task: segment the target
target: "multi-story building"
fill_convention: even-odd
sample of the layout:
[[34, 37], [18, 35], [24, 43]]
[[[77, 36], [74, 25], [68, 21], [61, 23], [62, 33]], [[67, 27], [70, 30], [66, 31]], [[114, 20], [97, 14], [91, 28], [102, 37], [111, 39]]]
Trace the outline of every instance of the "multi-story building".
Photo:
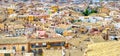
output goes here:
[[23, 36], [19, 37], [11, 37], [13, 38], [5, 37], [0, 39], [0, 51], [3, 51], [1, 50], [6, 51], [10, 51], [8, 52], [0, 52], [0, 56], [8, 56], [6, 55], [11, 56], [24, 55], [26, 53], [32, 53], [30, 52], [34, 53], [35, 56], [38, 55], [42, 55], [43, 53], [42, 49], [51, 49], [49, 48], [58, 49], [62, 49], [62, 47], [66, 47], [67, 49], [68, 45], [66, 43], [66, 39], [65, 38], [61, 38], [57, 37], [59, 38], [55, 38], [41, 39], [27, 39], [27, 37]]
[[2, 53], [0, 56], [6, 56], [4, 55], [8, 56], [6, 55], [10, 56], [13, 56], [17, 54], [22, 54], [26, 52], [28, 52], [28, 48], [27, 39], [26, 41], [25, 37], [17, 38], [11, 38], [5, 37], [7, 38], [1, 38], [0, 45], [0, 49], [2, 50], [11, 51], [9, 50], [15, 51], [15, 53], [11, 52], [7, 53]]

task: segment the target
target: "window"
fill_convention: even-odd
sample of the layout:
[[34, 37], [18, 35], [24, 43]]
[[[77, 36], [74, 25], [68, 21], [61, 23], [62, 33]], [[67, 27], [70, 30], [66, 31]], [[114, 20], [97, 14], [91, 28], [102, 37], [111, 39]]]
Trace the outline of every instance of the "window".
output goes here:
[[35, 48], [35, 45], [33, 44], [30, 45], [32, 46], [30, 47]]
[[22, 51], [25, 51], [25, 47], [23, 45], [22, 47]]
[[3, 47], [3, 50], [6, 50], [6, 47]]
[[47, 44], [46, 43], [42, 43], [42, 47], [47, 47]]
[[63, 44], [59, 42], [57, 43], [51, 43], [51, 46], [61, 46]]
[[16, 52], [16, 47], [14, 45], [13, 50], [15, 50]]
[[42, 55], [43, 51], [44, 50], [40, 49], [39, 48], [38, 53]]

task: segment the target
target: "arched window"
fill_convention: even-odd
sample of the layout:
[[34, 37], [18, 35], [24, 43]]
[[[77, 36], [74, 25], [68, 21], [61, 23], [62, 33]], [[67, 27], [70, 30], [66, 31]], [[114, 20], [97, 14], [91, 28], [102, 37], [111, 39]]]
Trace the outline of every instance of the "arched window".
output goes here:
[[25, 51], [25, 47], [23, 45], [22, 47], [22, 51]]
[[3, 50], [6, 50], [6, 47], [3, 47]]
[[16, 52], [16, 47], [14, 45], [13, 50], [15, 50]]

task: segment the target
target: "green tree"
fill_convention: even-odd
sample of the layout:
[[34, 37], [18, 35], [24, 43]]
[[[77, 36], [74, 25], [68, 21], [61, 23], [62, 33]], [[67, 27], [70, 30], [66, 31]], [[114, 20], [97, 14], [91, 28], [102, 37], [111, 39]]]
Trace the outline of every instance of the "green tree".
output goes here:
[[93, 13], [97, 13], [97, 9], [91, 9], [87, 8], [86, 10], [81, 13], [85, 16], [88, 16]]
[[82, 13], [86, 16], [88, 16], [90, 13], [88, 9], [87, 9]]

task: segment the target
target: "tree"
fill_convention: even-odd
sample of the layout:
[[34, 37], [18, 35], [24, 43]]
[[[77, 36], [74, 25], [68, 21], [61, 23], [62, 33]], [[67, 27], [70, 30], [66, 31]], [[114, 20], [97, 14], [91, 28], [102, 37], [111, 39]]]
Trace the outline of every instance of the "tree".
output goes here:
[[87, 16], [93, 13], [97, 13], [97, 9], [95, 10], [96, 9], [91, 9], [87, 8], [86, 10], [81, 13], [85, 16]]
[[87, 9], [82, 13], [86, 16], [88, 16], [90, 13], [88, 9]]

